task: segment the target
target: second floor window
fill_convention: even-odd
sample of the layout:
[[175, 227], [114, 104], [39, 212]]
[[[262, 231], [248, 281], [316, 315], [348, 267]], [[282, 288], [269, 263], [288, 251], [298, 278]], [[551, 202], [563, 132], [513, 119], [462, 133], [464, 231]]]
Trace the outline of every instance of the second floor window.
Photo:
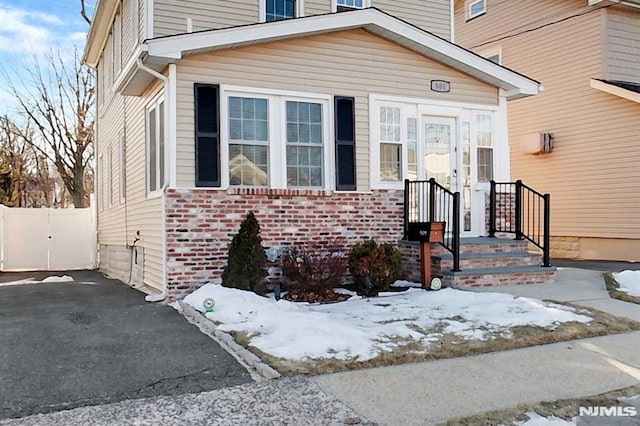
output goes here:
[[468, 3], [468, 15], [467, 19], [469, 20], [486, 13], [487, 6], [486, 5], [486, 0], [475, 0], [477, 1], [472, 1]]
[[368, 7], [367, 0], [336, 0], [336, 11], [339, 12]]
[[266, 4], [266, 22], [270, 22], [275, 21], [293, 18], [295, 18], [296, 0], [265, 0]]

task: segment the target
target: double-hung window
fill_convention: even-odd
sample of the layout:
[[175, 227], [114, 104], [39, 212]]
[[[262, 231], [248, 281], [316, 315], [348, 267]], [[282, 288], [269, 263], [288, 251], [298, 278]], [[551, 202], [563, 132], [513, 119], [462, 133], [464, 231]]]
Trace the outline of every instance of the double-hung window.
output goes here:
[[493, 179], [493, 156], [492, 129], [492, 116], [484, 114], [476, 114], [476, 135], [477, 157], [477, 178], [478, 182], [487, 182]]
[[165, 180], [165, 138], [164, 101], [161, 97], [147, 107], [146, 116], [147, 159], [147, 192], [150, 193], [160, 190]]
[[401, 116], [399, 107], [390, 107], [384, 106], [380, 108], [380, 175], [379, 177], [381, 181], [400, 181], [402, 178], [402, 149], [401, 126]]
[[265, 3], [265, 21], [269, 22], [288, 19], [295, 18], [296, 16], [296, 0], [263, 0]]
[[286, 148], [287, 168], [287, 187], [322, 187], [324, 182], [323, 173], [323, 152], [324, 148], [322, 107], [321, 103], [286, 101], [286, 114], [287, 144]]
[[268, 100], [263, 98], [229, 97], [228, 109], [229, 113], [229, 177], [231, 185], [260, 186], [267, 186], [269, 182], [269, 119]]
[[330, 147], [328, 133], [328, 99], [300, 97], [274, 93], [260, 94], [241, 91], [229, 91], [223, 101], [227, 107], [225, 119], [225, 139], [228, 156], [228, 167], [227, 172], [229, 186], [284, 188], [325, 188], [327, 184], [327, 166]]

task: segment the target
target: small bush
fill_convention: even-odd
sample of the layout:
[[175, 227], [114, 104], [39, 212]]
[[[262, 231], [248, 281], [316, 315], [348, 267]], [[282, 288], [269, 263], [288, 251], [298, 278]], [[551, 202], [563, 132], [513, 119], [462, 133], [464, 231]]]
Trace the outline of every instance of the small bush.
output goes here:
[[251, 291], [264, 296], [267, 292], [266, 280], [267, 272], [266, 267], [267, 259], [260, 235], [260, 226], [258, 221], [253, 212], [249, 212], [241, 224], [239, 233], [234, 236], [230, 246], [228, 260], [227, 264], [222, 275], [222, 286]]
[[368, 276], [375, 291], [377, 292], [389, 290], [391, 284], [400, 278], [402, 274], [402, 256], [399, 250], [390, 243], [383, 243], [378, 245], [374, 239], [370, 239], [354, 245], [349, 255], [349, 270], [354, 278], [356, 284], [360, 289], [364, 289], [364, 278]]
[[288, 248], [283, 251], [281, 259], [284, 285], [287, 290], [299, 290], [319, 292], [328, 291], [340, 285], [342, 278], [348, 269], [348, 260], [341, 247], [337, 244], [322, 245], [309, 243], [307, 244]]

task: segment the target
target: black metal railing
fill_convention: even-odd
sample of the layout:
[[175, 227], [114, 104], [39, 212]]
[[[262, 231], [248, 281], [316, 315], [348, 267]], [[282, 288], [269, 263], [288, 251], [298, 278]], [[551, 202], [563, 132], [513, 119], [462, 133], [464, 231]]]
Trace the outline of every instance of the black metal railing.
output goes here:
[[409, 223], [440, 222], [445, 222], [444, 237], [441, 245], [453, 255], [453, 271], [460, 271], [460, 193], [451, 191], [439, 184], [433, 178], [427, 181], [415, 181], [405, 180], [404, 205], [404, 232], [405, 240], [408, 236]]
[[543, 254], [543, 266], [550, 267], [550, 195], [541, 193], [526, 185], [519, 180], [515, 182], [499, 182], [491, 181], [490, 194], [489, 236], [494, 237], [497, 232], [514, 233], [516, 240], [527, 240], [542, 250]]

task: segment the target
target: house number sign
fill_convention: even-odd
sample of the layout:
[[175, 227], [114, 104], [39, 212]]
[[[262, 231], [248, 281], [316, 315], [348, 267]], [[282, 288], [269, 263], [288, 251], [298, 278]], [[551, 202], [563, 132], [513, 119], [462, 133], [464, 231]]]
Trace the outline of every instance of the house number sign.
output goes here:
[[437, 92], [450, 92], [450, 83], [449, 81], [439, 80], [431, 80], [431, 90]]

